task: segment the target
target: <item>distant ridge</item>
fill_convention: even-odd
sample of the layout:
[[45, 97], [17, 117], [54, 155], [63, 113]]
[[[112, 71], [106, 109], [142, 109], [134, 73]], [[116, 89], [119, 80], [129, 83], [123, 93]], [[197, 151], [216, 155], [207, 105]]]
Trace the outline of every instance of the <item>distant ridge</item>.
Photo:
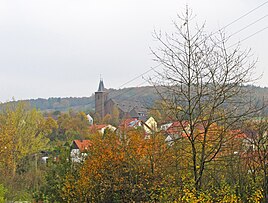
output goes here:
[[[57, 111], [61, 111], [65, 112], [71, 109], [75, 111], [82, 111], [87, 112], [94, 111], [95, 104], [94, 93], [89, 97], [66, 97], [62, 98], [58, 97], [52, 97], [47, 99], [41, 98], [36, 99], [20, 100], [29, 103], [31, 107], [35, 108], [44, 112], [46, 111], [51, 112]], [[112, 98], [119, 101], [131, 100], [131, 101], [135, 100], [143, 103], [147, 107], [151, 107], [156, 99], [158, 99], [155, 88], [151, 86], [146, 86], [142, 87], [134, 87], [119, 89], [120, 90], [112, 89], [108, 89], [109, 94], [109, 98]], [[11, 101], [0, 105], [3, 106], [9, 103], [16, 103], [20, 101]]]
[[[89, 97], [74, 97], [56, 98], [56, 97], [45, 99], [39, 98], [37, 99], [21, 100], [29, 103], [32, 107], [40, 110], [44, 112], [48, 112], [61, 111], [65, 112], [71, 109], [75, 111], [83, 111], [87, 113], [94, 111], [95, 104], [94, 93]], [[128, 100], [141, 102], [144, 106], [150, 108], [154, 103], [154, 101], [160, 99], [154, 86], [145, 86], [143, 87], [132, 87], [120, 89], [116, 90], [117, 89], [108, 89], [109, 94], [109, 98], [112, 98], [118, 101], [128, 101]], [[268, 87], [247, 86], [252, 92], [251, 96], [256, 99], [257, 103], [261, 103], [264, 101], [268, 101]], [[8, 103], [14, 103], [12, 102], [2, 103], [1, 106], [5, 105]], [[265, 114], [268, 115], [268, 110], [266, 110]]]

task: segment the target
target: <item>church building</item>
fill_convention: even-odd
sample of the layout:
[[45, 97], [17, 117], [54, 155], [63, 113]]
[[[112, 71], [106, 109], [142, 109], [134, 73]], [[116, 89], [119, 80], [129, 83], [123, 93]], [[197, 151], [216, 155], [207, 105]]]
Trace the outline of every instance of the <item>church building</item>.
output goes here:
[[120, 119], [125, 118], [136, 118], [140, 120], [144, 120], [147, 119], [147, 110], [139, 101], [127, 100], [122, 101], [115, 98], [109, 98], [109, 94], [107, 90], [105, 89], [103, 79], [100, 79], [98, 89], [95, 93], [95, 113], [99, 114], [101, 118], [103, 118], [108, 114], [112, 114], [114, 108], [116, 107], [119, 111], [119, 117]]

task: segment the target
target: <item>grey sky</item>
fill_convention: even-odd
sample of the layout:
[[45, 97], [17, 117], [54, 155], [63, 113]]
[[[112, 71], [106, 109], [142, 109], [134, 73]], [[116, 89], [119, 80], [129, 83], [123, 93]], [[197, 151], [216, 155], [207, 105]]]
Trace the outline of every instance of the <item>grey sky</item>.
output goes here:
[[[126, 82], [156, 65], [152, 60], [149, 47], [157, 46], [151, 34], [154, 29], [160, 29], [164, 31], [172, 31], [172, 21], [176, 19], [176, 14], [184, 12], [186, 2], [196, 15], [199, 23], [206, 21], [208, 31], [215, 31], [266, 1], [237, 0], [139, 0], [0, 0], [0, 6], [0, 101], [4, 102], [13, 98], [18, 99], [59, 97], [76, 97], [89, 96], [97, 90], [100, 73], [104, 79], [105, 86], [109, 88], [118, 88]], [[256, 57], [258, 57], [257, 74], [263, 73], [263, 77], [256, 85], [268, 86], [268, 61], [267, 52], [268, 42], [268, 29], [242, 43], [244, 48], [251, 47]], [[268, 4], [262, 7], [226, 29], [227, 34], [231, 34], [237, 31], [268, 13]], [[268, 26], [268, 16], [254, 25], [234, 36], [231, 40], [236, 42]], [[139, 78], [126, 86], [136, 86], [144, 81]], [[149, 76], [152, 72], [144, 76]]]

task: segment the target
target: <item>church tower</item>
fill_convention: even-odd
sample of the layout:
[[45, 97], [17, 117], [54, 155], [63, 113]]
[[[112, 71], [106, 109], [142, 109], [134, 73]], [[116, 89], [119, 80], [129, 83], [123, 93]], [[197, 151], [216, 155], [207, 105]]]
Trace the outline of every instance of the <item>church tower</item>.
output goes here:
[[99, 91], [95, 92], [95, 113], [98, 113], [100, 115], [101, 119], [103, 119], [106, 113], [105, 112], [105, 104], [107, 100], [107, 93], [105, 91], [104, 84], [102, 79], [101, 77], [99, 84], [98, 90]]

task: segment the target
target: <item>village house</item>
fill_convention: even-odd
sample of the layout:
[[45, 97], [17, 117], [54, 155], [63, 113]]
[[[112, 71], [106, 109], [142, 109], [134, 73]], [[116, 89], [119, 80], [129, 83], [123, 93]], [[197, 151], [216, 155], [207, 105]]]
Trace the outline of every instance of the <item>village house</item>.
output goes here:
[[[221, 152], [219, 154], [223, 155], [223, 154], [227, 155], [234, 154], [241, 155], [250, 149], [254, 149], [254, 147], [250, 142], [250, 138], [246, 133], [241, 131], [242, 130], [230, 130], [226, 131], [223, 137], [221, 142], [222, 148]], [[186, 138], [191, 135], [191, 134], [188, 121], [175, 121], [175, 122], [162, 125], [160, 128], [163, 133], [164, 133], [166, 137], [165, 141], [171, 146], [178, 140], [184, 139], [188, 139]], [[210, 139], [214, 140], [217, 136], [221, 140], [219, 132], [220, 133], [224, 133], [221, 131], [216, 130], [219, 127], [216, 125], [210, 127], [209, 133], [207, 138], [207, 142]], [[199, 137], [202, 138], [202, 136], [205, 131], [204, 126], [203, 128], [202, 124], [198, 124], [195, 126], [195, 130], [198, 131]], [[240, 151], [236, 150], [239, 149]]]
[[144, 129], [147, 134], [150, 134], [157, 131], [157, 124], [156, 120], [152, 117], [150, 117], [147, 121], [146, 119], [144, 126], [143, 124]]
[[140, 120], [136, 118], [129, 118], [122, 120], [122, 121], [119, 127], [121, 129], [127, 129], [132, 128], [137, 129], [137, 128], [142, 126], [141, 120]]
[[148, 120], [144, 121], [140, 120], [136, 118], [132, 118], [124, 119], [121, 123], [119, 127], [119, 131], [121, 132], [125, 132], [134, 129], [140, 129], [144, 131], [144, 133], [145, 139], [149, 139], [151, 134], [158, 131], [157, 127], [157, 123], [153, 117], [150, 117]]
[[70, 155], [72, 163], [73, 162], [79, 163], [83, 161], [86, 158], [87, 154], [88, 150], [89, 152], [91, 145], [92, 147], [92, 142], [89, 140], [73, 140], [72, 144], [71, 145], [71, 150]]
[[177, 122], [169, 123], [161, 125], [160, 130], [161, 130], [166, 134], [166, 138], [165, 141], [170, 145], [171, 145], [177, 140], [181, 138], [186, 137], [186, 132], [184, 131], [188, 131], [188, 122], [186, 121], [181, 121], [183, 122], [175, 121]]
[[105, 130], [111, 130], [109, 131], [114, 132], [116, 129], [117, 128], [109, 124], [100, 124], [96, 125], [98, 124], [94, 124], [90, 126], [90, 132], [93, 133], [100, 133], [102, 135], [104, 134]]
[[87, 113], [87, 117], [89, 124], [89, 125], [93, 125], [94, 123], [94, 121], [92, 117], [88, 114]]

